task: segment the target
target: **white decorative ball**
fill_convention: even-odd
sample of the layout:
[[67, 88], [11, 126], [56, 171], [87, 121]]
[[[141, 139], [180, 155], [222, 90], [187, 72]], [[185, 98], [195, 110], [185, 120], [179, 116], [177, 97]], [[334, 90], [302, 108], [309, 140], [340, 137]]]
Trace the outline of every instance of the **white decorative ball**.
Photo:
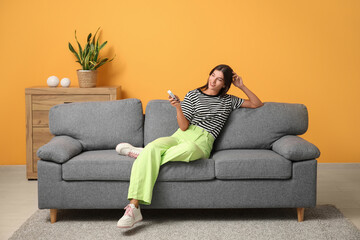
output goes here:
[[47, 85], [50, 87], [57, 87], [59, 83], [59, 79], [55, 76], [50, 76], [47, 80]]
[[69, 87], [71, 82], [69, 78], [63, 78], [61, 81], [61, 86], [64, 87]]

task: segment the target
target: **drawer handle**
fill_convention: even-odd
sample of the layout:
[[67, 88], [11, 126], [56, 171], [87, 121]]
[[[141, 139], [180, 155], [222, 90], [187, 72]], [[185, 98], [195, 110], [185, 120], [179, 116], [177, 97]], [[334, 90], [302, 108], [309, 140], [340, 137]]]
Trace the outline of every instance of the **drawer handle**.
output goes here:
[[64, 102], [64, 104], [68, 104], [73, 102]]

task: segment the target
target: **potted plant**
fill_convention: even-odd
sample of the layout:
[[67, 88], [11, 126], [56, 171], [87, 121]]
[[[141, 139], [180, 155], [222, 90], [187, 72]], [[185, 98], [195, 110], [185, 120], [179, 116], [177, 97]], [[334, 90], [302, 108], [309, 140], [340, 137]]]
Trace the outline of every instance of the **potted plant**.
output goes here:
[[82, 69], [77, 70], [77, 74], [80, 87], [96, 87], [97, 73], [97, 69], [106, 63], [112, 61], [115, 56], [110, 60], [107, 58], [100, 58], [99, 53], [102, 48], [104, 48], [107, 43], [107, 41], [99, 45], [99, 35], [96, 40], [96, 36], [100, 28], [99, 26], [94, 36], [90, 33], [87, 38], [87, 42], [84, 48], [82, 48], [77, 38], [75, 29], [75, 38], [77, 42], [78, 46], [78, 53], [74, 48], [69, 41], [69, 47], [70, 51], [74, 54], [77, 59], [77, 61], [82, 67]]

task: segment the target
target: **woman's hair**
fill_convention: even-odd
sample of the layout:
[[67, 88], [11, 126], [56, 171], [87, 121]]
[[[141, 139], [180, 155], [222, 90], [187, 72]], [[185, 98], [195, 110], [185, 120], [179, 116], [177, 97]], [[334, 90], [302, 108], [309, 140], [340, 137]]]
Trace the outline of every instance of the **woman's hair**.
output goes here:
[[[233, 77], [233, 71], [231, 67], [227, 65], [223, 64], [222, 64], [215, 67], [210, 71], [209, 76], [216, 70], [218, 70], [222, 72], [224, 76], [225, 87], [221, 89], [219, 93], [220, 97], [222, 97], [226, 95], [231, 86]], [[208, 80], [207, 83], [199, 88], [197, 89], [204, 90], [208, 89]]]

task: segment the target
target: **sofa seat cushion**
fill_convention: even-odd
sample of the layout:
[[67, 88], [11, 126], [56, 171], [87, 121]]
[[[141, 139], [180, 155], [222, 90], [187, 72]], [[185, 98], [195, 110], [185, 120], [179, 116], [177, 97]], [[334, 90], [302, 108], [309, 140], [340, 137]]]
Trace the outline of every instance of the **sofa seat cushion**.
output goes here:
[[236, 150], [223, 150], [214, 153], [212, 157], [215, 161], [215, 177], [218, 179], [289, 179], [292, 175], [292, 163], [288, 160], [271, 150], [263, 150], [238, 149]]
[[[97, 150], [95, 151], [89, 151], [83, 152], [62, 165], [62, 179], [68, 181], [80, 181], [99, 180], [110, 181], [114, 180], [125, 181], [130, 181], [131, 169], [135, 159], [125, 156], [120, 155], [114, 150]], [[210, 180], [215, 178], [214, 160], [210, 159], [201, 159], [190, 163], [182, 162], [169, 162], [161, 166], [157, 181], [191, 181]]]

